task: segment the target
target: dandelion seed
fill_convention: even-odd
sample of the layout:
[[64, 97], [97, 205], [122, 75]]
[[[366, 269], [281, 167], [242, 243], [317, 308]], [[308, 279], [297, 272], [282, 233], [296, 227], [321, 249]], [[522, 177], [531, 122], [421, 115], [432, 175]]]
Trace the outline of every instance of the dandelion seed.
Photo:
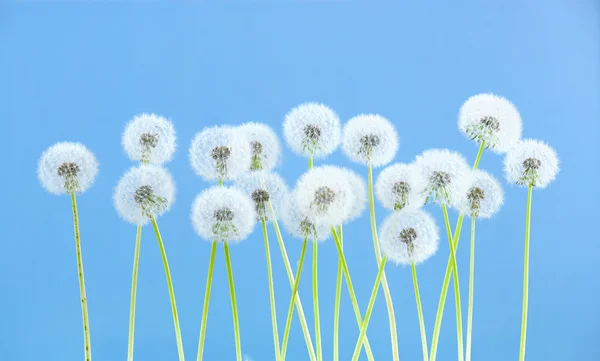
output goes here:
[[425, 202], [431, 199], [433, 203], [438, 203], [449, 205], [454, 205], [467, 190], [471, 182], [472, 176], [471, 171], [463, 156], [458, 153], [450, 151], [446, 149], [432, 149], [427, 150], [417, 157], [414, 164], [420, 171], [424, 184], [421, 191], [421, 195], [425, 197]]
[[273, 170], [277, 166], [279, 162], [281, 151], [279, 140], [275, 133], [270, 127], [265, 124], [259, 123], [246, 123], [239, 127], [240, 132], [242, 133], [250, 144], [251, 156], [250, 171], [258, 171], [262, 170], [267, 171]]
[[322, 158], [334, 152], [340, 144], [341, 136], [341, 128], [340, 121], [336, 113], [331, 109], [323, 104], [313, 103], [304, 103], [292, 109], [286, 114], [283, 126], [284, 136], [288, 144], [293, 151], [301, 156], [317, 158]]
[[277, 174], [263, 171], [257, 172], [250, 172], [243, 175], [236, 180], [235, 186], [253, 200], [258, 220], [262, 220], [269, 221], [275, 218], [270, 206], [269, 201], [276, 215], [280, 212], [284, 198], [289, 196], [287, 186], [282, 178]]
[[482, 170], [477, 170], [473, 173], [472, 182], [457, 204], [460, 212], [474, 218], [491, 218], [499, 210], [503, 203], [504, 197], [502, 188], [498, 181], [490, 174]]
[[122, 144], [130, 159], [134, 161], [143, 161], [156, 164], [161, 164], [170, 161], [176, 149], [176, 138], [174, 126], [171, 121], [161, 116], [154, 114], [144, 114], [137, 115], [128, 123], [122, 136]]
[[282, 202], [282, 221], [287, 230], [295, 237], [301, 240], [307, 239], [321, 242], [329, 238], [331, 226], [323, 222], [311, 215], [301, 210], [296, 200], [298, 198], [294, 192]]
[[507, 181], [511, 183], [526, 187], [530, 184], [538, 188], [544, 188], [554, 180], [559, 171], [559, 160], [555, 151], [545, 143], [537, 140], [527, 139], [516, 144], [506, 155], [504, 161], [504, 169]]
[[44, 188], [50, 193], [60, 195], [58, 194], [82, 193], [88, 189], [93, 183], [98, 171], [98, 163], [93, 153], [80, 143], [62, 142], [54, 145], [47, 149], [42, 155], [38, 164], [38, 177]]
[[382, 166], [392, 161], [397, 151], [399, 144], [397, 132], [391, 122], [382, 116], [373, 114], [357, 115], [348, 121], [343, 130], [343, 134], [342, 149], [349, 159], [355, 162], [376, 167]]
[[422, 192], [424, 188], [424, 182], [420, 170], [413, 164], [406, 164], [396, 163], [382, 170], [375, 185], [375, 192], [378, 199], [386, 209], [393, 210], [400, 210], [407, 207], [412, 208], [419, 208], [425, 203], [425, 197]]

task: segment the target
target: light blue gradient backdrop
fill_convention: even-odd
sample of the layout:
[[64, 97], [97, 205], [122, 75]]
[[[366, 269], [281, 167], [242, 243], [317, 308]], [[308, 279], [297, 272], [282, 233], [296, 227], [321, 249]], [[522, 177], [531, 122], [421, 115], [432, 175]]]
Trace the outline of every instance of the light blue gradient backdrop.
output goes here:
[[[213, 4], [28, 3], [0, 5], [0, 112], [3, 153], [0, 270], [0, 359], [60, 361], [82, 359], [82, 332], [69, 198], [46, 194], [36, 180], [37, 160], [43, 150], [57, 141], [81, 141], [97, 154], [101, 169], [95, 185], [79, 199], [94, 360], [123, 361], [126, 356], [129, 298], [135, 228], [118, 219], [110, 198], [119, 176], [132, 165], [121, 148], [120, 136], [126, 121], [139, 112], [157, 112], [173, 119], [179, 138], [179, 149], [169, 166], [178, 184], [178, 198], [171, 212], [159, 219], [171, 265], [187, 359], [195, 361], [209, 246], [194, 234], [188, 217], [193, 197], [208, 185], [191, 172], [186, 153], [193, 135], [207, 125], [259, 121], [272, 125], [280, 135], [284, 113], [303, 101], [320, 101], [332, 106], [344, 120], [361, 112], [377, 112], [394, 121], [402, 141], [396, 161], [409, 162], [425, 148], [446, 147], [460, 151], [472, 162], [477, 148], [456, 130], [457, 108], [472, 94], [491, 91], [508, 97], [520, 108], [524, 121], [524, 136], [544, 139], [557, 149], [563, 167], [555, 184], [533, 195], [530, 308], [527, 356], [529, 361], [600, 360], [598, 241], [597, 219], [600, 125], [600, 6], [593, 0], [557, 1], [502, 1], [503, 5], [485, 5], [467, 1], [452, 5], [442, 2], [425, 7], [340, 2]], [[498, 361], [517, 360], [521, 310], [523, 238], [526, 191], [506, 184], [506, 204], [496, 219], [479, 224], [473, 347], [474, 360]], [[141, 250], [136, 337], [136, 360], [176, 360], [176, 347], [164, 273], [154, 233], [146, 226]], [[273, 360], [271, 328], [262, 236], [258, 227], [250, 239], [232, 248], [244, 353], [256, 360]], [[223, 255], [219, 248], [210, 310], [205, 361], [234, 360], [232, 321]], [[386, 268], [396, 307], [401, 360], [421, 359], [417, 317], [409, 268]], [[345, 229], [347, 256], [363, 311], [376, 273], [367, 214]], [[325, 359], [330, 361], [336, 253], [332, 242], [322, 245], [320, 256], [321, 309]], [[449, 249], [443, 235], [439, 254], [418, 269], [429, 339]], [[380, 292], [368, 333], [378, 361], [391, 360], [387, 312]], [[271, 235], [280, 330], [283, 325], [290, 292], [275, 237]], [[440, 360], [456, 359], [453, 291], [449, 293], [441, 336]], [[341, 360], [349, 360], [358, 333], [345, 288], [341, 324]], [[285, 149], [281, 172], [290, 184], [305, 170], [307, 162]], [[287, 360], [307, 361], [304, 341], [296, 318]], [[466, 307], [469, 226], [465, 226], [458, 257]], [[486, 152], [480, 166], [503, 180], [501, 156]], [[310, 271], [307, 267], [300, 289], [309, 322], [312, 326]], [[366, 176], [366, 169], [350, 164], [339, 151], [326, 161], [352, 167]], [[293, 264], [299, 256], [300, 241], [285, 236]], [[442, 230], [440, 209], [430, 207]], [[379, 223], [386, 212], [377, 207]]]

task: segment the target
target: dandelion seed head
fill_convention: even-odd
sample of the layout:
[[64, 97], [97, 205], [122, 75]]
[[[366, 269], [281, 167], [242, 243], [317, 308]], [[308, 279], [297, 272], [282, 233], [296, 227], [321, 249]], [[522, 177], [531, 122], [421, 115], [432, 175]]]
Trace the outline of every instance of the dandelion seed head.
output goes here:
[[382, 116], [374, 114], [362, 114], [354, 117], [347, 122], [343, 130], [343, 134], [342, 149], [349, 159], [355, 162], [376, 167], [382, 166], [392, 161], [398, 149], [399, 143], [398, 136], [395, 128], [391, 122]]
[[341, 128], [340, 121], [336, 113], [331, 109], [325, 105], [317, 103], [304, 103], [293, 108], [286, 114], [283, 126], [284, 138], [292, 150], [299, 155], [307, 157], [320, 158], [324, 157], [334, 152], [340, 144], [341, 138]]
[[457, 207], [460, 212], [468, 216], [478, 218], [490, 218], [497, 213], [504, 201], [504, 196], [502, 188], [499, 182], [489, 173], [482, 170], [473, 171], [472, 182], [461, 198], [457, 203]]
[[424, 203], [426, 198], [423, 194], [424, 185], [424, 181], [420, 171], [414, 164], [406, 164], [396, 163], [382, 170], [375, 184], [375, 193], [377, 198], [386, 209], [397, 211], [406, 208], [420, 208]]
[[446, 149], [431, 149], [424, 152], [416, 158], [414, 165], [420, 170], [424, 185], [420, 191], [421, 195], [425, 197], [425, 202], [430, 201], [450, 206], [454, 205], [470, 185], [472, 177], [471, 171], [464, 157], [458, 153], [450, 151]]
[[272, 171], [279, 163], [281, 152], [281, 146], [278, 138], [274, 131], [270, 127], [265, 124], [252, 122], [244, 124], [239, 127], [240, 132], [242, 133], [250, 144], [251, 155], [250, 170], [253, 171]]
[[64, 142], [60, 142], [48, 148], [42, 155], [38, 163], [37, 175], [42, 185], [49, 193], [56, 194], [83, 193], [92, 185], [98, 172], [98, 163], [93, 153], [80, 143]]
[[349, 169], [341, 168], [345, 175], [344, 175], [348, 182], [350, 187], [351, 204], [347, 218], [345, 222], [347, 223], [360, 217], [366, 208], [367, 202], [367, 187], [365, 181], [359, 175]]
[[[281, 211], [284, 198], [289, 196], [288, 188], [285, 182], [277, 173], [264, 171], [258, 171], [254, 172], [249, 172], [236, 179], [235, 187], [251, 198], [255, 206], [256, 214], [258, 220], [272, 221]], [[272, 205], [273, 211], [271, 209]]]
[[143, 113], [135, 116], [126, 126], [125, 130], [122, 136], [122, 144], [129, 158], [134, 161], [143, 161], [156, 164], [161, 164], [170, 161], [176, 149], [176, 136], [174, 127], [171, 121], [159, 115]]
[[526, 139], [514, 145], [507, 153], [504, 160], [504, 170], [507, 181], [521, 186], [526, 187], [530, 184], [537, 188], [544, 188], [555, 179], [559, 171], [559, 160], [557, 155], [553, 148], [541, 141], [530, 139]]
[[291, 235], [301, 240], [305, 239], [321, 242], [329, 238], [331, 225], [326, 224], [319, 219], [308, 213], [302, 211], [298, 205], [296, 193], [292, 192], [289, 197], [285, 198], [282, 204], [282, 221], [285, 227]]

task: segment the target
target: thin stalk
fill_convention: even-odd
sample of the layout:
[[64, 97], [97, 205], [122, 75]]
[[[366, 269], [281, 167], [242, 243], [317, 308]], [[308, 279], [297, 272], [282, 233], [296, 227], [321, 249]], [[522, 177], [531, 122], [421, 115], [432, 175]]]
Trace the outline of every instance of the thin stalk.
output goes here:
[[352, 361], [357, 361], [359, 357], [366, 334], [367, 329], [374, 305], [375, 300], [378, 292], [387, 259], [384, 255], [381, 261], [376, 278], [369, 301], [367, 309], [364, 320], [361, 325], [359, 335], [353, 354]]
[[[335, 295], [334, 318], [333, 341], [333, 361], [339, 361], [339, 324], [340, 308], [341, 298], [342, 280], [343, 274], [342, 263], [340, 257], [338, 256], [337, 276], [336, 280]], [[343, 247], [343, 229], [342, 225], [338, 225], [338, 238], [339, 236], [341, 246]]]
[[199, 343], [198, 348], [197, 361], [202, 361], [203, 358], [204, 344], [206, 333], [207, 321], [209, 306], [212, 283], [214, 266], [216, 256], [217, 246], [217, 241], [213, 242], [212, 243], [209, 264], [205, 292], [200, 332]]
[[295, 280], [292, 289], [292, 293], [287, 315], [281, 352], [280, 356], [280, 360], [285, 361], [289, 336], [290, 328], [293, 315], [294, 306], [296, 302], [296, 299], [300, 276], [302, 271], [305, 256], [307, 245], [307, 239], [305, 238], [303, 242], [298, 268], [296, 274]]
[[185, 361], [183, 346], [178, 315], [174, 291], [172, 281], [171, 275], [169, 267], [166, 253], [160, 232], [156, 221], [153, 216], [151, 219], [153, 225], [160, 250], [162, 258], [166, 276], [171, 303], [174, 325], [178, 350], [179, 361]]
[[427, 337], [425, 329], [424, 317], [423, 315], [421, 299], [419, 289], [417, 277], [416, 268], [413, 262], [411, 266], [412, 271], [413, 281], [416, 301], [419, 320], [422, 345], [423, 360], [428, 361], [428, 354]]
[[129, 327], [128, 344], [128, 361], [133, 361], [134, 347], [134, 337], [135, 319], [136, 301], [137, 285], [138, 273], [139, 259], [141, 239], [142, 230], [142, 226], [138, 225], [136, 233], [136, 241], [135, 246], [133, 267], [132, 280], [131, 290], [130, 311]]
[[82, 310], [83, 327], [84, 335], [84, 349], [85, 361], [91, 361], [92, 358], [91, 353], [91, 341], [89, 325], [89, 319], [87, 305], [87, 299], [86, 295], [84, 275], [82, 255], [78, 213], [75, 192], [71, 193], [72, 208], [74, 227], [74, 231], [76, 247], [77, 264], [78, 268], [78, 274], [80, 294], [80, 298]]
[[522, 316], [521, 333], [520, 344], [519, 361], [525, 361], [526, 336], [527, 326], [528, 304], [529, 267], [529, 259], [530, 237], [531, 206], [533, 185], [529, 184], [528, 189], [528, 193], [526, 215], [525, 245], [524, 248], [524, 265], [523, 288], [523, 301]]
[[223, 242], [225, 258], [227, 269], [231, 300], [232, 313], [233, 317], [234, 331], [235, 337], [236, 357], [237, 361], [242, 361], [241, 339], [240, 336], [239, 322], [237, 306], [234, 284], [231, 262], [229, 247], [227, 242]]
[[468, 313], [467, 327], [466, 346], [466, 361], [471, 361], [471, 352], [472, 330], [473, 303], [474, 285], [474, 273], [475, 251], [475, 228], [476, 218], [472, 217], [471, 224], [471, 235], [470, 256], [469, 279]]
[[313, 157], [311, 156], [309, 157], [308, 168], [311, 169], [313, 168]]
[[267, 267], [267, 271], [269, 286], [270, 303], [271, 309], [271, 314], [273, 337], [274, 346], [275, 354], [275, 361], [279, 360], [279, 350], [280, 350], [278, 333], [277, 322], [277, 318], [275, 300], [274, 286], [272, 272], [272, 268], [270, 252], [268, 236], [265, 219], [261, 220], [263, 234], [264, 238], [266, 259]]
[[[386, 275], [384, 270], [382, 278], [382, 284], [387, 308], [388, 314], [390, 333], [392, 349], [393, 361], [399, 361], [398, 341], [394, 307]], [[375, 255], [378, 265], [381, 263], [382, 256], [380, 251], [377, 233], [377, 227], [376, 223], [374, 202], [373, 185], [373, 177], [372, 166], [368, 165], [368, 180], [369, 202], [372, 236]]]
[[312, 276], [313, 298], [314, 315], [315, 331], [315, 343], [317, 354], [317, 360], [322, 361], [322, 346], [321, 342], [320, 319], [318, 289], [318, 242], [315, 240], [313, 243], [313, 259]]

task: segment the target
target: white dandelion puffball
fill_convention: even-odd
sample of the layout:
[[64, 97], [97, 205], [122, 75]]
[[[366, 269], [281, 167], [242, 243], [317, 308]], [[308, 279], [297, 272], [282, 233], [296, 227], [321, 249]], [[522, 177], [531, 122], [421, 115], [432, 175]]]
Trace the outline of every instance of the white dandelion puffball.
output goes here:
[[330, 166], [320, 166], [312, 169], [303, 174], [298, 181], [296, 187], [296, 200], [301, 212], [305, 213], [330, 226], [336, 226], [341, 224], [348, 219], [353, 202], [352, 189], [347, 179], [346, 174], [341, 168]]
[[438, 229], [433, 219], [430, 214], [422, 210], [414, 209], [405, 209], [391, 214], [384, 221], [379, 233], [379, 242], [383, 253], [390, 260], [400, 265], [408, 265], [421, 263], [429, 258], [437, 252], [439, 238]]
[[239, 127], [240, 132], [242, 133], [250, 144], [251, 154], [250, 170], [253, 171], [261, 171], [259, 170], [269, 171], [273, 170], [279, 163], [281, 152], [281, 146], [278, 138], [274, 131], [270, 127], [265, 124], [252, 122], [244, 124]]
[[93, 153], [80, 143], [64, 142], [60, 142], [52, 146], [45, 151], [40, 158], [37, 171], [39, 180], [47, 191], [53, 194], [58, 194], [81, 193], [87, 190], [93, 183], [98, 171], [98, 163]]
[[394, 126], [390, 121], [380, 115], [372, 114], [364, 114], [353, 117], [344, 125], [343, 134], [342, 149], [349, 159], [355, 162], [376, 167], [382, 166], [392, 161], [398, 149], [399, 143], [398, 136]]
[[514, 183], [526, 187], [530, 184], [538, 188], [544, 188], [555, 179], [559, 171], [559, 160], [555, 151], [545, 143], [541, 141], [530, 139], [525, 139], [514, 146], [506, 155], [504, 161], [504, 169], [506, 178], [509, 183]]
[[320, 221], [319, 219], [301, 211], [296, 200], [295, 192], [293, 192], [284, 201], [282, 205], [282, 220], [285, 227], [291, 235], [301, 240], [307, 239], [317, 242], [325, 241], [331, 234], [331, 226]]
[[375, 184], [375, 193], [377, 198], [386, 209], [397, 211], [406, 208], [419, 208], [424, 204], [426, 197], [423, 193], [425, 186], [422, 175], [418, 167], [413, 164], [405, 164], [397, 163], [383, 169], [378, 178]]
[[485, 141], [486, 146], [490, 148], [497, 153], [504, 153], [521, 138], [522, 128], [522, 121], [519, 113], [515, 106], [508, 100], [503, 97], [492, 94], [479, 94], [469, 98], [461, 107], [459, 113], [458, 126], [462, 133], [478, 143]]
[[160, 164], [170, 161], [176, 149], [176, 138], [174, 126], [171, 121], [161, 116], [154, 114], [144, 114], [137, 115], [128, 123], [122, 136], [122, 143], [125, 150], [131, 160]]
[[317, 158], [321, 158], [331, 154], [336, 150], [340, 143], [341, 139], [341, 128], [340, 121], [336, 113], [331, 109], [325, 105], [317, 103], [304, 103], [290, 110], [286, 115], [283, 125], [283, 129], [285, 140], [293, 151], [301, 156]]
[[463, 194], [458, 204], [459, 212], [475, 218], [491, 218], [499, 210], [502, 205], [504, 200], [504, 196], [502, 188], [499, 182], [490, 174], [482, 170], [477, 170], [473, 173], [472, 182], [466, 193]]
[[246, 238], [253, 231], [257, 218], [254, 205], [251, 199], [239, 190], [231, 187], [218, 187], [214, 186], [204, 191], [197, 196], [192, 207], [191, 218], [193, 226], [198, 235], [205, 240], [213, 242], [221, 242], [236, 243]]
[[343, 168], [344, 173], [347, 180], [350, 186], [351, 190], [350, 194], [352, 198], [352, 202], [346, 222], [354, 220], [360, 217], [366, 208], [367, 202], [367, 189], [365, 181], [359, 175], [352, 171], [348, 169]]
[[176, 191], [174, 182], [170, 173], [163, 167], [151, 164], [134, 167], [125, 173], [117, 184], [114, 194], [114, 201], [115, 207], [119, 215], [127, 222], [138, 225], [143, 225], [148, 223], [151, 218], [155, 218], [167, 212], [171, 207], [175, 200], [175, 195]]
[[430, 200], [435, 203], [445, 204], [449, 206], [453, 205], [464, 192], [466, 192], [471, 183], [472, 173], [464, 157], [458, 153], [450, 151], [446, 149], [431, 149], [425, 151], [415, 159], [414, 165], [421, 171], [424, 187], [421, 191], [425, 197], [426, 201]]
[[256, 214], [259, 220], [269, 221], [275, 219], [275, 216], [280, 213], [283, 201], [285, 198], [289, 197], [289, 192], [286, 183], [278, 174], [264, 171], [259, 171], [255, 172], [250, 172], [243, 175], [236, 179], [235, 186], [252, 199], [255, 207]]
[[239, 128], [235, 128], [228, 126], [216, 126], [206, 128], [202, 131], [196, 134], [192, 141], [189, 151], [190, 160], [192, 167], [197, 174], [206, 180], [210, 181], [219, 180], [229, 180], [234, 179], [249, 169], [251, 162], [251, 153], [250, 144], [239, 130]]

